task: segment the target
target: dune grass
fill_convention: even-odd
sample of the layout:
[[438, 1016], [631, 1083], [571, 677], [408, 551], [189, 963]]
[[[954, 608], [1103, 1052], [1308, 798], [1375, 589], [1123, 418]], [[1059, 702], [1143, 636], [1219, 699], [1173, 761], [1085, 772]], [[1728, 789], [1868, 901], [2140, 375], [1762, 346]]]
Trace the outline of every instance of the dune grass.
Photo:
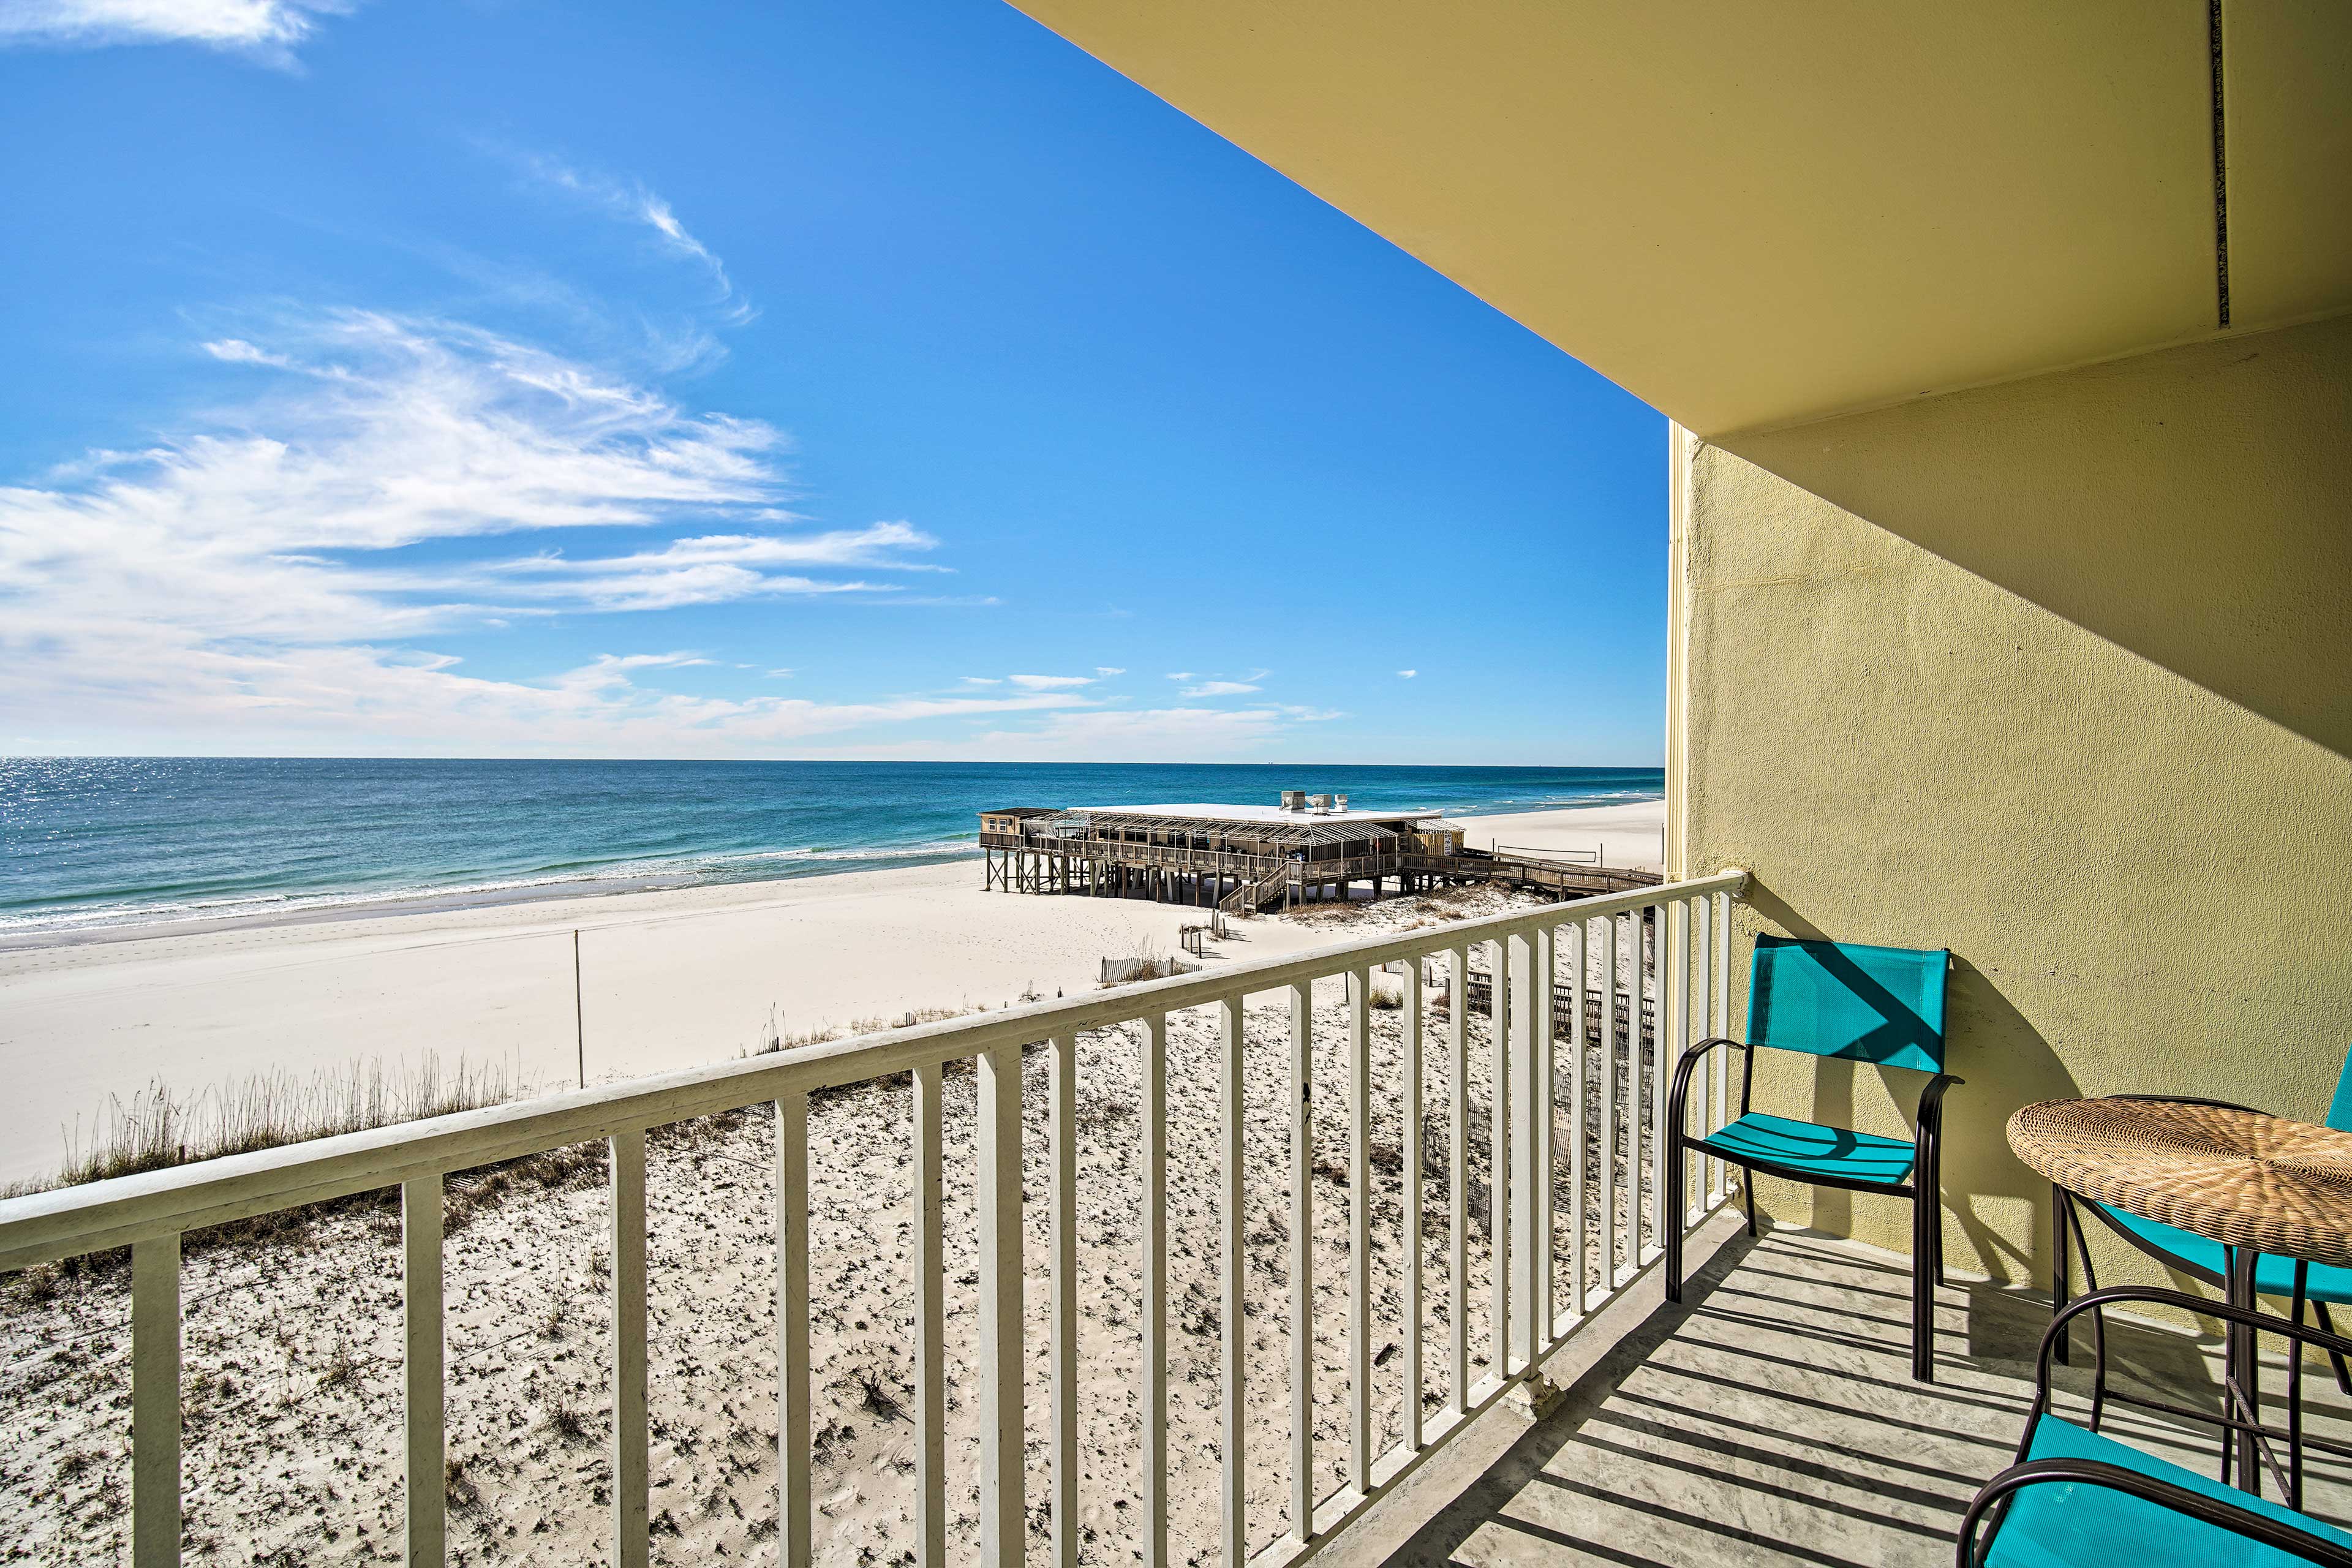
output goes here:
[[111, 1096], [85, 1129], [79, 1123], [68, 1135], [67, 1159], [53, 1179], [16, 1185], [10, 1194], [100, 1181], [502, 1103], [518, 1092], [512, 1074], [501, 1066], [470, 1065], [462, 1058], [448, 1070], [430, 1053], [403, 1068], [375, 1059], [326, 1068], [307, 1075], [279, 1068], [189, 1092], [158, 1079], [126, 1099]]

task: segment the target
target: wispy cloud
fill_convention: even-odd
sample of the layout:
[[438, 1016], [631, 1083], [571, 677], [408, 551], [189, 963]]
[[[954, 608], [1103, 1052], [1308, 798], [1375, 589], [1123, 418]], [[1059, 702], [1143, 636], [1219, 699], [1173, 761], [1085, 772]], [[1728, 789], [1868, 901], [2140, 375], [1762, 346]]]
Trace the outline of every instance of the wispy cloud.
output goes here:
[[1100, 677], [1096, 676], [1066, 676], [1027, 674], [1014, 674], [1008, 678], [1012, 684], [1028, 690], [1074, 689], [1094, 684]]
[[1111, 679], [1126, 674], [1126, 669], [1118, 667], [1096, 667], [1096, 676], [1099, 679]]
[[0, 5], [0, 43], [73, 47], [180, 42], [243, 52], [271, 64], [292, 66], [295, 48], [313, 34], [321, 16], [343, 14], [352, 8], [344, 0], [7, 0]]
[[1259, 691], [1261, 688], [1255, 683], [1227, 680], [1209, 680], [1181, 689], [1178, 696], [1186, 699], [1196, 699], [1249, 694]]
[[[712, 747], [819, 731], [874, 716], [1028, 710], [1082, 700], [1038, 689], [934, 710], [913, 699], [875, 705], [676, 700], [641, 690], [631, 677], [687, 668], [701, 655], [619, 654], [538, 682], [473, 679], [414, 638], [569, 611], [615, 612], [751, 597], [893, 594], [875, 574], [916, 569], [939, 542], [903, 521], [806, 532], [791, 511], [781, 435], [761, 422], [685, 411], [656, 393], [518, 342], [454, 323], [349, 312], [276, 321], [206, 345], [223, 377], [263, 377], [236, 413], [133, 453], [94, 453], [40, 481], [0, 489], [0, 702], [20, 734], [178, 733], [268, 748], [272, 736], [371, 735], [380, 744], [541, 746], [667, 752], [701, 735]], [[677, 530], [695, 530], [650, 546], [584, 556], [449, 549], [447, 542], [504, 538], [553, 529]]]
[[901, 521], [877, 523], [864, 529], [795, 535], [710, 534], [677, 540], [657, 550], [575, 559], [551, 553], [491, 563], [469, 575], [445, 579], [448, 585], [499, 597], [577, 600], [598, 609], [655, 609], [762, 597], [897, 592], [894, 585], [855, 580], [819, 579], [771, 567], [825, 568], [862, 567], [903, 572], [940, 572], [948, 568], [905, 558], [905, 552], [936, 549], [938, 540]]
[[1395, 672], [1402, 679], [1415, 679], [1418, 673], [1417, 669], [1406, 668]]
[[662, 249], [704, 267], [716, 286], [730, 320], [740, 323], [757, 313], [737, 290], [722, 260], [682, 223], [669, 203], [642, 184], [582, 170], [542, 153], [498, 150], [530, 180], [581, 202], [613, 217], [649, 230]]
[[1328, 721], [1345, 716], [1334, 710], [1272, 704], [1238, 708], [1173, 707], [1151, 709], [1086, 708], [1050, 713], [1031, 729], [992, 730], [952, 750], [953, 754], [1011, 760], [1144, 762], [1244, 757], [1267, 750], [1304, 725]]

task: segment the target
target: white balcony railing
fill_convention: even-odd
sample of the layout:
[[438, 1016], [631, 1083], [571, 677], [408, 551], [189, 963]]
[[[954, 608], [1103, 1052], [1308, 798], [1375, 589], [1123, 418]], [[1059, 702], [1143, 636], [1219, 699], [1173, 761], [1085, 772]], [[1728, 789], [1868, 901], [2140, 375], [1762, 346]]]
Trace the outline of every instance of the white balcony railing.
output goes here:
[[[913, 1079], [915, 1529], [920, 1568], [944, 1564], [948, 1533], [941, 1161], [944, 1067], [970, 1060], [977, 1090], [978, 1349], [969, 1396], [980, 1408], [978, 1543], [989, 1568], [1018, 1568], [1026, 1549], [1022, 1051], [1046, 1051], [1049, 1415], [1045, 1476], [1054, 1568], [1078, 1563], [1080, 1471], [1076, 1045], [1082, 1033], [1141, 1024], [1141, 1459], [1138, 1545], [1144, 1568], [1169, 1563], [1169, 1015], [1210, 1007], [1219, 1028], [1219, 1116], [1213, 1138], [1176, 1156], [1216, 1167], [1221, 1331], [1219, 1546], [1223, 1568], [1288, 1568], [1332, 1540], [1657, 1261], [1667, 1224], [1695, 1225], [1728, 1195], [1720, 1166], [1697, 1173], [1694, 1214], [1659, 1215], [1658, 1137], [1674, 1058], [1684, 1045], [1726, 1027], [1731, 906], [1747, 875], [1727, 873], [1342, 944], [1282, 958], [0, 1202], [0, 1272], [128, 1245], [131, 1256], [132, 1561], [140, 1568], [178, 1563], [182, 1546], [180, 1237], [191, 1230], [397, 1184], [402, 1193], [405, 1561], [437, 1565], [446, 1560], [442, 1205], [448, 1173], [599, 1139], [610, 1141], [612, 1561], [634, 1568], [649, 1561], [646, 1146], [648, 1129], [769, 1102], [774, 1107], [780, 1562], [800, 1568], [812, 1555], [808, 1131], [810, 1093], [904, 1072]], [[1286, 991], [1289, 1004], [1289, 1529], [1255, 1547], [1245, 1507], [1244, 1001]], [[1425, 1411], [1423, 1193], [1423, 989], [1403, 986], [1398, 1102], [1378, 1110], [1401, 1128], [1401, 1433], [1373, 1421], [1371, 973], [1398, 963], [1445, 974], [1446, 1211], [1442, 1403]], [[1313, 985], [1345, 978], [1349, 1390], [1344, 1485], [1321, 1493], [1314, 1447]], [[1492, 985], [1486, 1068], [1489, 1171], [1484, 1258], [1471, 1247], [1472, 1033], [1466, 997], [1471, 950], [1484, 945]], [[1551, 999], [1557, 980], [1577, 997], [1600, 993], [1598, 1032], [1568, 1056], [1564, 1109]], [[1470, 1294], [1475, 1268], [1487, 1276], [1486, 1374], [1473, 1383]], [[1693, 1098], [1693, 1123], [1719, 1124], [1727, 1091], [1720, 1052]], [[1563, 1203], [1572, 1256], [1556, 1255]], [[1644, 1040], [1643, 999], [1658, 1022]]]

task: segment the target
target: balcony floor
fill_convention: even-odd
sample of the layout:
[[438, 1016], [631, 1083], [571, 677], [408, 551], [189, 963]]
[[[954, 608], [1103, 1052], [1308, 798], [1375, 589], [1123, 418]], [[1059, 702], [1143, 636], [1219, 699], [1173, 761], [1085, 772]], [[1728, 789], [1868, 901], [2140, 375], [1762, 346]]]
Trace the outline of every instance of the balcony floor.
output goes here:
[[[2032, 1393], [2032, 1354], [2047, 1319], [2046, 1299], [1958, 1281], [1939, 1292], [1937, 1384], [1914, 1384], [1908, 1371], [1907, 1264], [1883, 1254], [1801, 1232], [1780, 1230], [1753, 1242], [1720, 1215], [1692, 1247], [1699, 1269], [1679, 1307], [1664, 1307], [1654, 1274], [1622, 1304], [1633, 1325], [1576, 1379], [1549, 1415], [1487, 1441], [1484, 1469], [1407, 1538], [1380, 1548], [1392, 1564], [1811, 1565], [1951, 1564], [1958, 1518], [1979, 1485], [2011, 1460]], [[2218, 1363], [2188, 1337], [2110, 1322], [2110, 1352], [2131, 1375], [2159, 1381], [2184, 1404], [2213, 1405]], [[2210, 1428], [2190, 1433], [2140, 1411], [2111, 1412], [2105, 1430], [2207, 1474], [2217, 1461]], [[2352, 1521], [2352, 1463], [2315, 1455], [2306, 1461], [2306, 1507], [2334, 1523]], [[2341, 1440], [2352, 1436], [2352, 1409], [2323, 1369], [2304, 1382], [2310, 1430]], [[2088, 1389], [2085, 1374], [2061, 1371], [2060, 1387]], [[2265, 1366], [2265, 1389], [2280, 1388], [2284, 1369]], [[2079, 1412], [2083, 1401], [2062, 1393], [2057, 1407]], [[1728, 1235], [1711, 1260], [1700, 1242]]]

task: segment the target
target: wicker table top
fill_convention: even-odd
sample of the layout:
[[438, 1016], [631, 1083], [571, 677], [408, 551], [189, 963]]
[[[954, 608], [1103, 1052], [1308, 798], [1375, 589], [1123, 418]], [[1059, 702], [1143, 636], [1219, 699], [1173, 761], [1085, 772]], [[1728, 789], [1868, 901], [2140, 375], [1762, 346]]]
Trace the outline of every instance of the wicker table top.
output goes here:
[[2025, 1107], [2011, 1117], [2008, 1141], [2022, 1163], [2058, 1185], [2107, 1205], [2234, 1246], [2341, 1267], [2352, 1267], [2352, 1134], [2272, 1115], [2175, 1101], [2092, 1099], [2045, 1101]]

